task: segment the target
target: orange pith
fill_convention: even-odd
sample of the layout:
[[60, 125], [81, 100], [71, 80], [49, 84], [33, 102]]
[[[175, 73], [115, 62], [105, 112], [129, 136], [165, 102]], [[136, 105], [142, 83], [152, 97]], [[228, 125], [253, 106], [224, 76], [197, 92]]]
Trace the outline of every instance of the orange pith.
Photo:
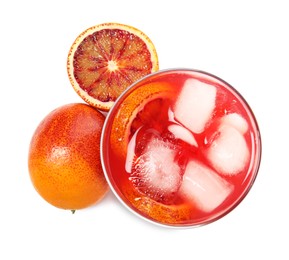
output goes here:
[[106, 181], [101, 167], [100, 158], [100, 137], [101, 131], [104, 121], [104, 117], [100, 112], [88, 105], [84, 104], [69, 104], [58, 108], [49, 113], [38, 126], [32, 138], [29, 150], [28, 164], [30, 176], [33, 184], [38, 193], [49, 203], [59, 208], [73, 210], [85, 208], [101, 200], [108, 190], [108, 185]]
[[132, 123], [134, 123], [133, 128], [135, 128], [137, 124], [138, 113], [144, 108], [147, 103], [153, 100], [160, 98], [172, 98], [176, 95], [176, 91], [174, 87], [168, 83], [164, 82], [159, 82], [155, 83], [153, 82], [144, 85], [136, 89], [128, 95], [125, 99], [117, 109], [116, 114], [112, 123], [110, 138], [110, 143], [114, 152], [118, 154], [121, 158], [126, 156], [126, 147], [128, 143], [131, 131], [135, 131], [132, 129]]
[[104, 111], [108, 111], [114, 103], [118, 96], [129, 86], [134, 82], [146, 75], [158, 70], [158, 57], [154, 46], [150, 39], [142, 32], [135, 28], [130, 26], [116, 23], [105, 23], [89, 28], [77, 37], [70, 50], [68, 55], [67, 68], [70, 81], [75, 90], [87, 103]]

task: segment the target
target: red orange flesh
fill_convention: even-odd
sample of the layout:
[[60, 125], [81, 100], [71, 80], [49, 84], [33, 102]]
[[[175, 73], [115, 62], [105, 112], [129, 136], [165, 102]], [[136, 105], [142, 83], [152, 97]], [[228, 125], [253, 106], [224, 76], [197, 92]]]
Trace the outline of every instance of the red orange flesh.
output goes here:
[[108, 111], [114, 103], [117, 98], [126, 88], [139, 79], [146, 75], [158, 70], [158, 59], [155, 47], [150, 39], [141, 31], [131, 26], [117, 23], [103, 23], [87, 29], [78, 36], [72, 45], [68, 55], [67, 66], [68, 75], [71, 83], [76, 92], [89, 104], [104, 111]]

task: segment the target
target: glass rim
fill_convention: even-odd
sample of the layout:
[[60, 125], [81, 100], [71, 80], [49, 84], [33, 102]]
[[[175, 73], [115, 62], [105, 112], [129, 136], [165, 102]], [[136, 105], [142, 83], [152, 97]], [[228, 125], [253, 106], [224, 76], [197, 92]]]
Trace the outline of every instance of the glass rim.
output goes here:
[[[248, 103], [241, 93], [234, 87], [229, 83], [221, 78], [211, 73], [202, 70], [190, 68], [183, 67], [169, 68], [156, 71], [145, 76], [134, 82], [122, 92], [116, 100], [114, 104], [108, 112], [106, 116], [104, 124], [102, 130], [100, 144], [100, 156], [102, 168], [107, 182], [112, 192], [119, 202], [127, 209], [135, 215], [146, 221], [155, 225], [168, 228], [181, 229], [194, 228], [206, 225], [214, 222], [224, 217], [234, 210], [245, 198], [248, 194], [255, 182], [261, 165], [262, 151], [262, 140], [259, 126], [257, 120], [253, 111]], [[201, 221], [201, 223], [180, 223], [176, 224], [164, 223], [149, 218], [144, 216], [140, 213], [135, 210], [126, 203], [121, 197], [112, 183], [111, 179], [107, 171], [106, 162], [104, 153], [105, 141], [107, 127], [112, 116], [115, 113], [116, 105], [117, 104], [122, 101], [123, 97], [129, 92], [136, 86], [142, 82], [150, 78], [156, 77], [161, 74], [169, 73], [173, 73], [178, 72], [190, 73], [191, 72], [200, 74], [219, 81], [233, 91], [238, 98], [243, 102], [250, 115], [250, 121], [253, 121], [254, 127], [254, 133], [256, 136], [254, 140], [256, 143], [256, 150], [254, 156], [254, 164], [253, 168], [252, 177], [244, 191], [232, 204], [221, 213], [214, 217], [207, 220]]]

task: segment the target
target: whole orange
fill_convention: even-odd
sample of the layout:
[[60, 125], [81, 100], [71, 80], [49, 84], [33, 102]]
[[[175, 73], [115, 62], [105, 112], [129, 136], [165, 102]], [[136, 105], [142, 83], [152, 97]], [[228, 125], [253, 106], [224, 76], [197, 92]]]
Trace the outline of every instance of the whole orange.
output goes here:
[[38, 193], [49, 203], [59, 208], [74, 210], [85, 208], [101, 200], [104, 196], [108, 189], [108, 185], [104, 176], [101, 165], [100, 156], [100, 140], [102, 127], [105, 119], [104, 115], [94, 108], [88, 105], [80, 103], [74, 103], [59, 107], [51, 112], [44, 118], [35, 131], [30, 144], [28, 159], [28, 164], [30, 176], [33, 184]]

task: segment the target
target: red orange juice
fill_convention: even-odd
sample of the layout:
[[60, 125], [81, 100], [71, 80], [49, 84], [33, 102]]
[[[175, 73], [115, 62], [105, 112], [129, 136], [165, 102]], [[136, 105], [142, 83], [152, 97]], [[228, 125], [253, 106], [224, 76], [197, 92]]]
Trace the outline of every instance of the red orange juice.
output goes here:
[[121, 95], [109, 113], [103, 130], [101, 158], [106, 177], [112, 190], [124, 205], [143, 218], [160, 225], [179, 227], [196, 226], [212, 222], [224, 216], [240, 203], [250, 189], [256, 177], [259, 167], [261, 156], [261, 140], [257, 123], [253, 113], [246, 101], [234, 88], [224, 81], [210, 74], [200, 71], [186, 69], [159, 71], [137, 82]]

